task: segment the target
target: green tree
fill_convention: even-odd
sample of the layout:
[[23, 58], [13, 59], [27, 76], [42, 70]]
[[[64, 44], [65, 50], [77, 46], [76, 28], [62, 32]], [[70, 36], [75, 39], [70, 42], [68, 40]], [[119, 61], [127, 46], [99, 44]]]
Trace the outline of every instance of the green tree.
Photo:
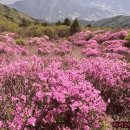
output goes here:
[[87, 24], [86, 27], [92, 27], [92, 25], [91, 24]]
[[77, 17], [73, 22], [70, 28], [70, 33], [71, 35], [75, 33], [80, 31], [81, 30]]
[[50, 25], [46, 22], [42, 22], [41, 25], [44, 26], [48, 26]]
[[61, 21], [57, 21], [55, 24], [55, 25], [59, 25], [57, 26], [62, 25], [62, 22]]
[[70, 26], [71, 24], [71, 20], [69, 18], [65, 18], [65, 21], [64, 19], [63, 25], [65, 25]]

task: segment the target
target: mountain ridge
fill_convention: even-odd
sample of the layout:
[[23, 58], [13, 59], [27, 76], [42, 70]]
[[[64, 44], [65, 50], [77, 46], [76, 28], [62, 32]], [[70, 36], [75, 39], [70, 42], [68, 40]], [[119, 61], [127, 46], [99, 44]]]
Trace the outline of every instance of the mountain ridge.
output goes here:
[[125, 1], [119, 0], [111, 1], [113, 0], [79, 0], [81, 1], [73, 0], [32, 0], [20, 0], [22, 1], [18, 1], [8, 6], [15, 8], [20, 11], [25, 13], [37, 19], [45, 19], [49, 21], [50, 22], [55, 22], [59, 20], [62, 20], [67, 17], [71, 19], [77, 18], [85, 20], [90, 20], [88, 21], [94, 20], [98, 20], [100, 19], [112, 17], [118, 15], [130, 15], [130, 10], [129, 6], [130, 4], [130, 0]]
[[88, 20], [92, 20], [92, 19], [96, 20], [97, 19], [104, 18], [104, 16], [109, 16], [114, 15], [114, 12], [110, 10], [96, 6], [92, 5], [93, 3], [89, 0], [87, 0], [89, 4], [86, 4], [78, 2], [75, 0], [67, 0], [69, 1], [63, 0], [31, 0], [25, 1], [27, 0], [21, 0], [23, 1], [18, 1], [13, 4], [9, 5], [9, 6], [17, 9], [18, 10], [30, 15], [31, 16], [37, 19], [45, 19], [49, 21], [55, 21], [62, 20], [66, 17], [73, 19], [77, 17], [81, 19]]
[[97, 21], [86, 21], [86, 23], [85, 22], [84, 20], [84, 26], [86, 24], [86, 25], [90, 24], [94, 27], [104, 27], [119, 28], [129, 28], [130, 26], [130, 16], [118, 15], [119, 16], [112, 17], [105, 19], [101, 19]]

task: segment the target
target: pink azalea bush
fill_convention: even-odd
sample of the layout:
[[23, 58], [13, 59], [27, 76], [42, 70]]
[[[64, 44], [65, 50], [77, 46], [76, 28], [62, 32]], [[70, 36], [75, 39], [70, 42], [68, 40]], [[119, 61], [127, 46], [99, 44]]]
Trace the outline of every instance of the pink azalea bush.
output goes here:
[[70, 53], [72, 51], [72, 47], [70, 42], [66, 40], [62, 41], [58, 41], [57, 47], [54, 49], [54, 53], [58, 54], [63, 55]]
[[121, 114], [127, 112], [129, 112], [129, 104], [127, 104], [126, 98], [128, 98], [130, 97], [129, 93], [130, 89], [129, 83], [130, 85], [130, 71], [129, 73], [130, 65], [125, 62], [117, 59], [113, 59], [98, 57], [96, 58], [92, 58], [84, 59], [80, 64], [81, 68], [84, 70], [86, 77], [86, 79], [92, 83], [102, 94], [102, 96], [106, 102], [109, 98], [111, 101], [107, 109], [110, 114]]
[[104, 114], [106, 109], [106, 105], [102, 99], [100, 95], [100, 91], [96, 90], [90, 82], [86, 81], [84, 76], [81, 71], [69, 70], [65, 71], [61, 69], [61, 62], [53, 62], [46, 68], [44, 68], [44, 64], [41, 60], [36, 57], [34, 57], [29, 60], [22, 60], [18, 62], [12, 63], [6, 66], [0, 68], [1, 94], [2, 98], [0, 102], [1, 106], [5, 104], [4, 108], [0, 110], [2, 115], [1, 124], [1, 128], [14, 129], [20, 130], [41, 129], [39, 128], [46, 129], [55, 129], [53, 130], [59, 129], [59, 130], [68, 128], [69, 129], [84, 129], [86, 126], [88, 130], [89, 129], [97, 127], [100, 127], [100, 121]]
[[101, 53], [100, 47], [96, 40], [89, 40], [88, 42], [87, 40], [85, 47], [82, 51], [85, 56], [99, 56]]
[[95, 40], [100, 43], [105, 41], [112, 40], [124, 39], [128, 34], [128, 31], [120, 30], [122, 31], [117, 32], [113, 32], [109, 31], [101, 34], [96, 35], [91, 39]]
[[85, 35], [89, 35], [88, 36], [89, 37], [91, 38], [90, 34], [91, 36], [91, 31], [84, 31], [79, 33], [78, 33], [74, 35], [70, 38], [70, 41], [75, 45], [82, 46], [86, 44], [86, 37], [88, 37]]
[[125, 48], [125, 44], [128, 42], [124, 40], [109, 40], [111, 41], [107, 41], [103, 42], [103, 44], [105, 47], [105, 51], [108, 52], [112, 52], [121, 54], [124, 53], [122, 54], [126, 54], [130, 51], [129, 50], [126, 46]]
[[[100, 30], [92, 31], [85, 30], [75, 34], [67, 39], [50, 40], [47, 36], [29, 38], [25, 38], [25, 45], [22, 46], [15, 44], [15, 40], [20, 36], [14, 33], [0, 34], [0, 129], [5, 130], [82, 130], [99, 130], [104, 128], [104, 124], [101, 123], [108, 114], [112, 115], [125, 116], [130, 115], [130, 85], [130, 66], [129, 62], [130, 48], [126, 47], [127, 41], [123, 39], [129, 32], [125, 30], [113, 31]], [[106, 130], [110, 129], [106, 127]]]
[[11, 56], [20, 55], [27, 55], [28, 51], [26, 48], [27, 47], [19, 46], [18, 46], [14, 44], [7, 44], [1, 43], [0, 48], [0, 53], [2, 54], [6, 54]]

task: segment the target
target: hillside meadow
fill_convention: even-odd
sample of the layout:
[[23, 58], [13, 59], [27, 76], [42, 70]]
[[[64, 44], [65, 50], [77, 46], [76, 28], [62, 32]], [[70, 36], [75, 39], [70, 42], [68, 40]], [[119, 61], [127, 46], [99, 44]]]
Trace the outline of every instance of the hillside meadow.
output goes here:
[[[130, 120], [130, 47], [130, 37], [127, 30], [83, 29], [83, 30], [70, 36], [62, 34], [63, 32], [59, 33], [60, 36], [54, 37], [49, 31], [49, 37], [47, 34], [37, 35], [22, 36], [18, 33], [4, 32], [0, 34], [0, 129], [3, 130], [113, 130], [111, 123], [118, 120], [126, 121]], [[57, 28], [64, 28], [64, 26], [57, 26]], [[51, 27], [43, 27], [47, 29]], [[68, 27], [64, 29], [70, 28]]]

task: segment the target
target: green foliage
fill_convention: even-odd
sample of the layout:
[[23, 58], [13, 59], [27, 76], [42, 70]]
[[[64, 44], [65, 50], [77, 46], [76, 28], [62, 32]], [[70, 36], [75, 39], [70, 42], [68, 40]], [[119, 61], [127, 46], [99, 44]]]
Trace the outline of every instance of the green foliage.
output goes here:
[[71, 34], [69, 33], [70, 27], [68, 26], [63, 25], [61, 26], [55, 27], [58, 37], [63, 38], [63, 37], [67, 37]]
[[63, 25], [65, 25], [70, 26], [71, 24], [71, 22], [69, 18], [65, 18], [64, 23], [63, 21]]
[[70, 29], [70, 33], [71, 35], [75, 33], [80, 31], [81, 29], [79, 24], [78, 19], [75, 19], [72, 24]]
[[86, 27], [93, 27], [91, 26], [93, 25], [90, 24], [86, 25]]
[[[4, 6], [0, 4], [0, 32], [8, 31], [11, 32], [15, 32], [19, 34], [20, 36], [25, 37], [39, 37], [43, 35], [46, 35], [50, 37], [48, 38], [52, 38], [56, 39], [59, 38], [68, 37], [70, 34], [70, 29], [69, 24], [70, 26], [71, 22], [67, 17], [64, 21], [64, 23], [63, 23], [59, 21], [56, 23], [56, 27], [53, 23], [52, 25], [45, 22], [40, 22], [37, 20], [25, 15], [18, 11], [14, 9], [12, 9], [6, 6]], [[16, 40], [16, 44], [23, 44], [22, 40], [21, 39], [17, 39], [19, 40]], [[64, 24], [66, 25], [63, 25]], [[57, 26], [58, 25], [60, 26]]]
[[130, 47], [130, 31], [128, 35], [129, 36], [124, 37], [126, 38], [124, 39], [128, 41], [129, 42], [125, 44], [126, 47]]
[[50, 40], [51, 39], [55, 38], [54, 39], [60, 38], [67, 37], [69, 36], [69, 32], [70, 28], [71, 27], [63, 25], [59, 26], [50, 26], [52, 25], [48, 26], [32, 25], [28, 27], [23, 30], [22, 27], [20, 31], [19, 30], [20, 34], [21, 34], [25, 36], [34, 37], [39, 37], [43, 35], [45, 35], [49, 36]]
[[58, 26], [61, 25], [63, 24], [61, 23], [63, 22], [59, 21], [54, 24]]
[[30, 21], [27, 20], [23, 18], [21, 22], [19, 23], [19, 27], [25, 27], [29, 26], [30, 23], [31, 25]]
[[18, 39], [14, 42], [18, 45], [24, 45], [25, 43], [23, 39]]
[[21, 23], [24, 18], [26, 21], [33, 22], [36, 20], [20, 12], [15, 9], [10, 8], [4, 5], [0, 4], [0, 19], [5, 19], [5, 18], [9, 21], [11, 21], [17, 24], [20, 24]]
[[0, 5], [0, 32], [8, 31], [11, 32], [19, 32], [22, 30], [24, 30], [24, 31], [23, 31], [21, 32], [26, 33], [24, 32], [25, 30], [25, 29], [24, 28], [28, 26], [29, 26], [29, 25], [34, 23], [35, 19], [32, 18], [14, 9], [8, 7], [1, 4]]
[[58, 37], [57, 30], [53, 27], [49, 26], [51, 27], [47, 26], [49, 27], [44, 27], [42, 30], [43, 34], [49, 36], [50, 39], [54, 38], [55, 39], [59, 38]]
[[42, 29], [41, 31], [40, 26], [36, 25], [32, 25], [28, 27], [23, 31], [25, 32], [21, 32], [26, 36], [33, 37], [38, 37], [42, 36]]
[[0, 20], [0, 32], [8, 31], [13, 32], [17, 32], [18, 28], [18, 25], [16, 23], [6, 20], [8, 19], [3, 18], [1, 19]]
[[125, 41], [126, 40], [130, 41], [130, 31], [128, 35], [128, 36], [125, 37]]
[[41, 25], [44, 26], [48, 26], [50, 25], [46, 22], [42, 22]]
[[[6, 31], [11, 32], [15, 32], [19, 34], [20, 36], [25, 37], [39, 37], [43, 35], [46, 35], [50, 37], [48, 38], [53, 38], [55, 39], [60, 38], [67, 37], [71, 34], [69, 32], [71, 27], [67, 26], [71, 24], [70, 20], [66, 18], [64, 22], [65, 23], [60, 22], [60, 21], [56, 23], [56, 27], [53, 23], [52, 25], [45, 22], [40, 22], [37, 20], [27, 16], [14, 9], [12, 9], [6, 6], [4, 6], [0, 4], [0, 32], [4, 32]], [[16, 41], [16, 45], [17, 44], [23, 45], [23, 40], [21, 39], [17, 39]], [[63, 25], [64, 24], [66, 25]], [[58, 25], [60, 26], [57, 26]]]

